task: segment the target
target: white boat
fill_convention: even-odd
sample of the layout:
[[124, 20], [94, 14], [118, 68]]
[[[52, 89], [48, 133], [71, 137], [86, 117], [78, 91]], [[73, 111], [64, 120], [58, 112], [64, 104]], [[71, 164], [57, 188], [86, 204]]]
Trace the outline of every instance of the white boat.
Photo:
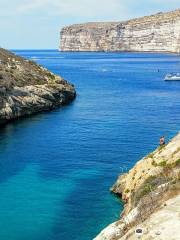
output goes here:
[[175, 73], [177, 74], [170, 73], [172, 74], [167, 74], [164, 79], [166, 81], [179, 81], [180, 79], [180, 73]]

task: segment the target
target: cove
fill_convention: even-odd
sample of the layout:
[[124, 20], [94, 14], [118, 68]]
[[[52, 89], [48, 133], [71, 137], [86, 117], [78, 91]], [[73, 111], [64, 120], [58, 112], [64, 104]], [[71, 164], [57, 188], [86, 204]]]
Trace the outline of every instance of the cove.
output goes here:
[[109, 189], [116, 179], [117, 175], [123, 170], [131, 168], [137, 160], [152, 150], [158, 145], [159, 137], [164, 134], [168, 140], [177, 133], [180, 122], [179, 110], [180, 106], [180, 86], [178, 82], [170, 83], [164, 82], [163, 78], [166, 73], [179, 70], [179, 56], [169, 54], [135, 53], [61, 53], [55, 50], [22, 50], [14, 52], [19, 55], [35, 61], [44, 66], [54, 73], [59, 74], [76, 86], [77, 98], [72, 104], [48, 113], [44, 113], [16, 121], [8, 124], [0, 130], [0, 239], [7, 240], [53, 240], [57, 239], [68, 240], [72, 239], [79, 240], [93, 239], [104, 227], [118, 218], [123, 206], [120, 201], [109, 193]]

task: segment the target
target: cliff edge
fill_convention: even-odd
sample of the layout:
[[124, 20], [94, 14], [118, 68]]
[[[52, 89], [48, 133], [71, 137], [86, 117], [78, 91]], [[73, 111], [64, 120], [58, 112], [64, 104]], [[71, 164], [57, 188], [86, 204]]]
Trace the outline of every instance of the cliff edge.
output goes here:
[[38, 112], [50, 110], [66, 104], [70, 102], [75, 98], [76, 94], [74, 87], [69, 83], [59, 76], [53, 74], [46, 69], [32, 61], [27, 60], [12, 53], [4, 49], [0, 48], [0, 125], [5, 123], [11, 120], [24, 116], [33, 114]]
[[98, 240], [132, 240], [137, 239], [136, 229], [141, 229], [141, 236], [143, 240], [175, 240], [180, 239], [180, 186], [180, 133], [175, 137], [166, 145], [161, 146], [138, 162], [136, 164], [128, 173], [121, 175], [111, 189], [111, 191], [119, 196], [123, 199], [125, 204], [123, 213], [121, 215], [120, 220], [110, 225], [101, 232], [95, 239]]
[[139, 51], [162, 52], [167, 52], [180, 53], [180, 8], [178, 10], [166, 13], [160, 13], [153, 15], [144, 17], [122, 22], [97, 22], [93, 23], [77, 24], [65, 27], [61, 30], [60, 49], [62, 51]]

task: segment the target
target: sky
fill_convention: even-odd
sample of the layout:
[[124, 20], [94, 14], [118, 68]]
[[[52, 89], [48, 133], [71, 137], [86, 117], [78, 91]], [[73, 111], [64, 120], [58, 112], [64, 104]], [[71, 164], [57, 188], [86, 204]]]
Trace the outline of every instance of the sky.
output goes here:
[[12, 1], [4, 0], [0, 0], [0, 15], [1, 19], [0, 24], [0, 46], [9, 49], [58, 49], [60, 31], [63, 26], [78, 23], [101, 21], [119, 21], [142, 16], [148, 15], [159, 12], [164, 12], [174, 10], [180, 7], [180, 0], [10, 0]]

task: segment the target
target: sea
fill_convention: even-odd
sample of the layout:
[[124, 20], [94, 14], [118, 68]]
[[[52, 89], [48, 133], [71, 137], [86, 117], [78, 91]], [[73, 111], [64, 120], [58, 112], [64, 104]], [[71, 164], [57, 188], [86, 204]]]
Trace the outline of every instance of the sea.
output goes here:
[[118, 176], [126, 172], [140, 159], [158, 146], [160, 136], [164, 135], [167, 142], [179, 131], [180, 121], [180, 82], [167, 82], [163, 80], [167, 73], [180, 71], [180, 60], [179, 55], [154, 53], [92, 53], [86, 52], [82, 53], [63, 53], [56, 50], [12, 50], [18, 55], [34, 61], [43, 66], [74, 84], [77, 92], [77, 97], [70, 105], [48, 112], [17, 120], [8, 124], [0, 129], [0, 240], [91, 240], [105, 227], [118, 219], [123, 209], [123, 202], [108, 191]]

